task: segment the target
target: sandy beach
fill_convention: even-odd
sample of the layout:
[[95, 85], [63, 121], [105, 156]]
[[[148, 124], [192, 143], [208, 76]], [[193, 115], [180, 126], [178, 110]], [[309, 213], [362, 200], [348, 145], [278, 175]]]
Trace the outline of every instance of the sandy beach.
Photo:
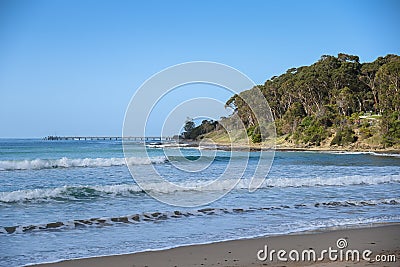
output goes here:
[[[63, 267], [78, 266], [136, 266], [158, 266], [162, 267], [169, 266], [285, 266], [399, 266], [400, 256], [400, 223], [365, 225], [361, 227], [357, 227], [338, 229], [326, 229], [318, 231], [258, 238], [228, 241], [201, 245], [184, 246], [165, 250], [138, 253], [71, 260], [36, 266], [58, 266]], [[334, 261], [329, 260], [328, 252], [324, 254], [324, 260], [308, 261], [293, 261], [288, 258], [291, 250], [297, 250], [301, 255], [304, 250], [314, 250], [318, 259], [322, 250], [332, 248], [333, 252], [332, 256], [337, 255], [338, 260]], [[273, 262], [269, 255], [265, 261], [257, 259], [257, 253], [261, 258], [266, 255], [259, 250], [265, 250], [265, 245], [270, 256], [272, 250], [285, 250], [287, 254], [281, 256], [289, 261], [277, 261], [277, 253], [273, 254]], [[356, 261], [356, 256], [348, 256], [349, 262], [344, 255], [341, 262], [339, 256], [341, 250], [345, 256], [348, 250], [359, 250], [360, 260]], [[338, 250], [338, 239], [344, 239], [346, 246]], [[368, 256], [369, 260], [365, 260], [362, 255], [367, 250], [373, 252]], [[385, 258], [391, 262], [378, 262], [376, 256]], [[292, 252], [294, 259], [296, 254]], [[395, 263], [392, 255], [395, 255]], [[333, 250], [337, 250], [336, 254]]]

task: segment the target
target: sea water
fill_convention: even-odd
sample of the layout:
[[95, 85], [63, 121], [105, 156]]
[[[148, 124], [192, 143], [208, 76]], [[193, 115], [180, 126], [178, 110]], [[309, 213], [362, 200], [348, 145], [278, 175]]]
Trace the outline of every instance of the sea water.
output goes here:
[[[201, 172], [189, 172], [184, 176], [165, 155], [165, 151], [157, 147], [148, 147], [149, 158], [140, 154], [124, 159], [121, 141], [48, 141], [33, 139], [1, 139], [0, 144], [0, 266], [16, 266], [75, 258], [128, 253], [149, 250], [155, 250], [185, 245], [295, 232], [330, 227], [400, 221], [400, 156], [395, 154], [303, 152], [276, 152], [272, 167], [264, 183], [254, 192], [249, 192], [245, 180], [250, 178], [258, 162], [258, 152], [251, 152], [249, 160], [240, 152], [217, 151], [211, 165]], [[233, 190], [219, 200], [201, 207], [185, 208], [167, 205], [152, 198], [135, 183], [125, 163], [137, 168], [152, 165], [160, 174], [164, 174], [182, 184], [194, 185], [200, 181], [208, 181], [223, 173], [228, 163], [240, 167], [248, 165], [242, 179]], [[182, 153], [188, 158], [197, 158], [200, 152], [198, 148], [185, 148]], [[226, 188], [224, 183], [216, 184], [211, 189], [217, 194]], [[177, 194], [168, 187], [155, 188], [165, 194]], [[188, 190], [195, 198], [202, 192]], [[190, 164], [201, 164], [201, 160], [193, 160]]]

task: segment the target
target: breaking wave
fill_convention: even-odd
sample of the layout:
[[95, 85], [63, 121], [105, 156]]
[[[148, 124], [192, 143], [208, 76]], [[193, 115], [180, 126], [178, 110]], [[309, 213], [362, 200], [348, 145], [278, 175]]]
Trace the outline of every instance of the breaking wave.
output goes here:
[[27, 202], [45, 202], [53, 200], [60, 201], [77, 200], [108, 196], [127, 196], [143, 191], [137, 185], [119, 184], [120, 185], [86, 186], [66, 186], [54, 188], [33, 189], [12, 191], [10, 192], [0, 192], [0, 202], [6, 203]]
[[387, 183], [400, 183], [400, 175], [371, 176], [353, 175], [355, 176], [348, 176], [324, 178], [320, 177], [306, 178], [277, 178], [267, 179], [265, 185], [269, 187], [302, 187], [325, 186], [338, 186], [361, 185], [373, 185]]
[[[0, 203], [46, 202], [53, 201], [69, 201], [98, 198], [103, 197], [131, 197], [144, 192], [137, 184], [117, 184], [115, 185], [97, 185], [93, 186], [85, 185], [66, 186], [53, 188], [30, 189], [5, 192], [0, 192]], [[388, 183], [400, 183], [400, 175], [388, 175], [386, 176], [348, 176], [333, 178], [276, 178], [268, 179], [259, 187], [266, 189], [273, 187], [278, 187], [282, 188], [289, 187], [306, 187], [329, 186], [373, 185]], [[165, 194], [172, 193], [176, 193], [177, 187], [162, 183], [149, 183], [145, 185], [146, 190]], [[194, 192], [199, 192], [204, 189], [200, 186], [208, 183], [208, 181], [187, 181], [178, 184], [183, 186], [182, 191]], [[208, 190], [215, 191], [226, 190], [231, 188], [232, 182], [228, 180], [212, 183]], [[248, 190], [249, 179], [243, 179], [235, 187], [236, 190]]]
[[335, 154], [340, 155], [368, 155], [382, 157], [393, 157], [400, 158], [400, 154], [398, 153], [385, 153], [381, 152], [363, 151], [324, 151], [323, 153]]
[[22, 160], [6, 160], [0, 161], [0, 170], [8, 170], [6, 171], [15, 170], [35, 170], [57, 168], [85, 167], [100, 167], [121, 166], [126, 164], [133, 165], [158, 164], [167, 162], [166, 157], [141, 158], [142, 157], [131, 157], [126, 159], [124, 158], [68, 158], [64, 157], [59, 159], [44, 159]]

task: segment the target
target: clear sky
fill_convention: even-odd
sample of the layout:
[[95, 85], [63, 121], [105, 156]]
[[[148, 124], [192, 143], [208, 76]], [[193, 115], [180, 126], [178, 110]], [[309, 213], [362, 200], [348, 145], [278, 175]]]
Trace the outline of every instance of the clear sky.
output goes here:
[[371, 61], [380, 56], [400, 53], [400, 1], [350, 1], [172, 1], [82, 1], [74, 0], [40, 1], [0, 0], [0, 137], [43, 137], [51, 134], [64, 135], [121, 135], [122, 124], [126, 107], [136, 89], [153, 74], [171, 65], [194, 60], [214, 61], [226, 64], [238, 69], [260, 84], [271, 77], [285, 72], [288, 68], [312, 64], [324, 54], [336, 55], [340, 52], [358, 55], [361, 61]]

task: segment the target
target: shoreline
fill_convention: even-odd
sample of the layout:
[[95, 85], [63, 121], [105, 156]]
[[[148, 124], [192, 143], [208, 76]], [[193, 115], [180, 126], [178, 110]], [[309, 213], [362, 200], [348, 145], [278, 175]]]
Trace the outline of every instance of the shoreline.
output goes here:
[[[383, 149], [371, 148], [370, 149], [364, 148], [363, 149], [359, 148], [335, 147], [303, 147], [287, 146], [283, 146], [277, 145], [274, 147], [263, 145], [249, 144], [251, 145], [240, 144], [236, 144], [232, 145], [224, 143], [202, 143], [202, 148], [211, 150], [216, 148], [218, 150], [230, 151], [231, 149], [234, 151], [260, 151], [261, 149], [268, 150], [272, 150], [286, 152], [316, 152], [339, 153], [354, 152], [365, 153], [388, 154], [400, 154], [400, 149], [394, 148]], [[200, 142], [190, 142], [184, 144], [189, 144], [188, 148], [189, 147], [200, 147]]]
[[[58, 262], [29, 265], [43, 267], [58, 266], [63, 267], [78, 266], [143, 266], [188, 266], [284, 266], [347, 266], [352, 263], [354, 267], [367, 265], [372, 266], [381, 266], [381, 263], [374, 261], [376, 255], [395, 255], [396, 262], [386, 262], [384, 266], [396, 266], [400, 260], [400, 221], [391, 223], [379, 223], [325, 228], [287, 234], [215, 242], [211, 243], [182, 246], [167, 249], [139, 252], [127, 254], [103, 256], [58, 261]], [[372, 250], [371, 261], [366, 261], [362, 259], [358, 262], [348, 261], [333, 261], [325, 260], [313, 262], [303, 261], [296, 262], [290, 261], [279, 261], [275, 258], [271, 261], [262, 261], [257, 258], [257, 253], [267, 245], [270, 249], [283, 250], [289, 251], [295, 249], [299, 251], [313, 249], [319, 254], [322, 250], [331, 247], [337, 250], [336, 241], [340, 238], [345, 238], [349, 245], [342, 250]]]

